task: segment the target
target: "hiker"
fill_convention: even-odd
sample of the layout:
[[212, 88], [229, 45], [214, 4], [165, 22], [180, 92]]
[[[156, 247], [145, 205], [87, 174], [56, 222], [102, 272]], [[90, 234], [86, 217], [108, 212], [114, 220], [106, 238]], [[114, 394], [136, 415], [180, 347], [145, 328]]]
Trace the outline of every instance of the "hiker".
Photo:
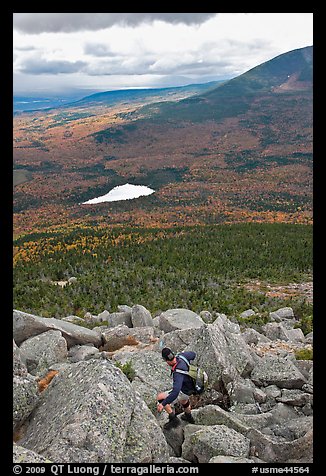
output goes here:
[[171, 375], [173, 375], [173, 386], [172, 390], [158, 393], [157, 398], [157, 409], [160, 413], [163, 409], [169, 414], [169, 421], [164, 425], [164, 429], [176, 428], [181, 423], [171, 406], [177, 399], [183, 407], [184, 412], [180, 418], [190, 423], [194, 423], [194, 419], [191, 413], [191, 408], [189, 398], [189, 396], [195, 392], [193, 380], [190, 376], [185, 373], [180, 373], [175, 370], [187, 371], [188, 369], [187, 363], [178, 356], [184, 356], [189, 361], [195, 360], [196, 353], [192, 351], [186, 351], [176, 355], [170, 349], [166, 347], [162, 349], [162, 357], [171, 368]]

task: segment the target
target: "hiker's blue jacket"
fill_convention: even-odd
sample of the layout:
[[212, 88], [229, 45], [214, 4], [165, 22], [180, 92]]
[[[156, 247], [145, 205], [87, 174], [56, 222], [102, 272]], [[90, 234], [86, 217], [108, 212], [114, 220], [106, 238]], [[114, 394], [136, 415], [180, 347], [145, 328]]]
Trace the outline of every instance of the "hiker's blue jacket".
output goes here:
[[[187, 395], [191, 395], [194, 391], [194, 384], [192, 378], [185, 374], [179, 373], [174, 370], [178, 369], [188, 371], [188, 367], [185, 361], [180, 358], [176, 357], [177, 363], [175, 367], [173, 367], [171, 371], [173, 375], [173, 388], [166, 398], [162, 401], [162, 405], [164, 406], [173, 402], [178, 396], [181, 391]], [[179, 354], [183, 356], [190, 362], [195, 359], [196, 353], [192, 351], [186, 351]]]

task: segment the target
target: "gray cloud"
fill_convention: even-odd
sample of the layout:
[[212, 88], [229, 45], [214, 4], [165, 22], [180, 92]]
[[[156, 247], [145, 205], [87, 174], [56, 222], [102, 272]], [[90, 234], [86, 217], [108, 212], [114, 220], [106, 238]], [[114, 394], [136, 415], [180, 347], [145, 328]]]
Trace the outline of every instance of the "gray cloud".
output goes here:
[[21, 51], [35, 51], [37, 48], [33, 46], [26, 45], [26, 46], [15, 47], [16, 50]]
[[112, 57], [116, 56], [116, 54], [110, 50], [110, 48], [106, 45], [98, 43], [86, 43], [84, 47], [84, 52], [85, 54], [97, 57]]
[[82, 70], [86, 66], [86, 62], [80, 61], [72, 62], [64, 60], [52, 60], [48, 61], [41, 58], [31, 58], [26, 60], [21, 64], [19, 68], [20, 72], [27, 74], [41, 75], [42, 74], [68, 74], [78, 72]]
[[32, 34], [44, 32], [70, 32], [86, 30], [97, 30], [111, 27], [116, 24], [121, 24], [134, 27], [143, 22], [152, 22], [156, 20], [160, 20], [174, 24], [182, 23], [187, 25], [194, 24], [200, 24], [206, 21], [210, 18], [216, 15], [216, 13], [15, 13], [13, 21], [14, 28], [20, 32]]

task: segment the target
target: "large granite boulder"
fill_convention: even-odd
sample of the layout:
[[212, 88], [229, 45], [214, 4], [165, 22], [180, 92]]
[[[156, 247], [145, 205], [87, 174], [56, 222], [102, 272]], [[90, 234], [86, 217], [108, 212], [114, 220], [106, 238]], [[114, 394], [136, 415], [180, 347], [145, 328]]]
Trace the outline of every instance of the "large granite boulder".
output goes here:
[[215, 425], [206, 427], [194, 425], [190, 425], [185, 428], [185, 439], [182, 448], [182, 457], [194, 463], [207, 463], [212, 457], [222, 455], [246, 458], [249, 456], [250, 444], [250, 440], [240, 433], [223, 425]]
[[290, 389], [297, 388], [301, 388], [306, 382], [305, 378], [294, 363], [290, 359], [282, 358], [278, 356], [270, 355], [266, 355], [260, 359], [259, 363], [256, 364], [251, 374], [251, 380], [258, 386], [276, 385], [281, 388], [286, 388]]
[[23, 312], [18, 310], [13, 310], [13, 338], [18, 346], [27, 339], [33, 337], [50, 330], [60, 330], [67, 343], [69, 349], [72, 345], [92, 344], [98, 347], [102, 344], [101, 336], [93, 330], [54, 318], [44, 318]]
[[205, 324], [201, 317], [197, 314], [191, 310], [185, 309], [179, 308], [181, 309], [170, 309], [160, 314], [159, 319], [159, 325], [160, 329], [166, 333], [180, 329], [180, 330], [185, 329], [199, 328]]
[[70, 365], [59, 373], [56, 378], [42, 394], [42, 398], [33, 413], [20, 444], [24, 447], [38, 453], [54, 462], [69, 463], [122, 462], [126, 458], [132, 463], [163, 462], [168, 458], [168, 449], [161, 429], [153, 415], [136, 393], [129, 381], [119, 368], [109, 361], [102, 359], [92, 359]]
[[24, 354], [28, 371], [33, 375], [39, 375], [48, 369], [51, 364], [66, 361], [68, 354], [67, 343], [59, 330], [51, 330], [27, 339], [21, 344], [20, 349]]

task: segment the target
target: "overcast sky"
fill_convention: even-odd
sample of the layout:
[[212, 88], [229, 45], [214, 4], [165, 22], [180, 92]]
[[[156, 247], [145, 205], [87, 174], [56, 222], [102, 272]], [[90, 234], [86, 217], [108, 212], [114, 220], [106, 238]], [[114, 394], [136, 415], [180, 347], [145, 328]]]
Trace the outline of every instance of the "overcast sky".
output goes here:
[[64, 94], [78, 89], [94, 91], [128, 88], [176, 86], [232, 78], [280, 54], [313, 44], [313, 13], [15, 13], [13, 38], [14, 52], [13, 74], [14, 82], [14, 94], [35, 95]]

